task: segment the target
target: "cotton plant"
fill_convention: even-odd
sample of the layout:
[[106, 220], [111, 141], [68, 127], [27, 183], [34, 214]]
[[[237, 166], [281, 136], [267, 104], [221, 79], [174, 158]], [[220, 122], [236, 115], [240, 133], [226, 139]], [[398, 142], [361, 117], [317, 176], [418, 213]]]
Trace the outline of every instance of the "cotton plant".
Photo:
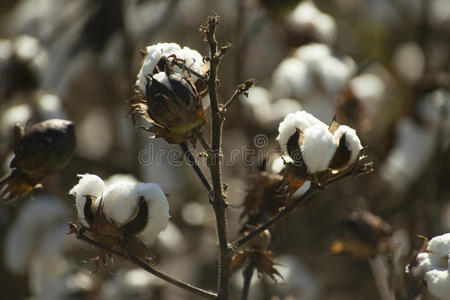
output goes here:
[[117, 247], [122, 244], [131, 249], [140, 255], [149, 255], [147, 248], [167, 226], [169, 221], [169, 205], [165, 194], [157, 184], [136, 182], [128, 177], [121, 181], [116, 180], [107, 186], [99, 176], [91, 174], [80, 175], [80, 181], [68, 192], [75, 197], [75, 204], [80, 226], [89, 232], [94, 240], [99, 241], [111, 247]]
[[[106, 264], [108, 257], [117, 256], [170, 283], [202, 297], [221, 300], [230, 299], [229, 288], [232, 271], [242, 268], [244, 272], [244, 289], [255, 271], [276, 281], [280, 278], [275, 255], [271, 249], [272, 237], [278, 233], [269, 229], [306, 200], [332, 183], [353, 176], [363, 175], [371, 171], [371, 165], [360, 163], [362, 145], [355, 130], [334, 120], [328, 126], [309, 113], [300, 110], [300, 105], [293, 100], [285, 97], [271, 97], [269, 92], [261, 88], [251, 89], [256, 81], [248, 80], [238, 85], [227, 101], [221, 102], [218, 98], [218, 66], [231, 45], [218, 46], [215, 34], [220, 19], [214, 14], [200, 30], [203, 38], [209, 45], [209, 57], [204, 58], [198, 51], [172, 43], [160, 43], [146, 47], [142, 53], [143, 57], [129, 101], [129, 113], [137, 126], [170, 144], [178, 144], [204, 186], [215, 217], [217, 237], [217, 291], [209, 291], [174, 278], [151, 265], [152, 252], [148, 249], [156, 239], [166, 247], [180, 247], [174, 253], [179, 253], [182, 243], [174, 241], [180, 234], [175, 228], [169, 226], [169, 205], [166, 195], [158, 184], [140, 182], [128, 176], [116, 176], [106, 181], [95, 174], [82, 174], [69, 193], [74, 198], [78, 222], [69, 224], [68, 231], [78, 239], [99, 248], [99, 256], [91, 261]], [[256, 183], [248, 188], [239, 225], [239, 235], [235, 241], [231, 241], [227, 219], [226, 185], [222, 177], [223, 156], [222, 131], [229, 107], [243, 95], [249, 97], [248, 105], [254, 115], [273, 130], [280, 121], [278, 139], [284, 155], [273, 162], [269, 169], [258, 174]], [[293, 87], [300, 82], [308, 93], [321, 84], [329, 96], [337, 93], [346, 82], [351, 72], [347, 65], [332, 54], [328, 47], [323, 45], [310, 45], [295, 52], [295, 62], [303, 66], [297, 80], [287, 81]], [[204, 174], [189, 146], [202, 148], [201, 156], [206, 157], [210, 178]], [[184, 219], [200, 215], [194, 210], [200, 206], [191, 203], [190, 212], [182, 214]], [[202, 130], [206, 124], [210, 125], [211, 137], [205, 136]], [[201, 98], [209, 94], [210, 107], [203, 105]], [[210, 224], [201, 220], [190, 220], [189, 224]], [[310, 77], [303, 82], [302, 71]], [[160, 233], [169, 228], [165, 236]], [[202, 206], [203, 214], [208, 209]], [[258, 108], [258, 98], [262, 100]]]

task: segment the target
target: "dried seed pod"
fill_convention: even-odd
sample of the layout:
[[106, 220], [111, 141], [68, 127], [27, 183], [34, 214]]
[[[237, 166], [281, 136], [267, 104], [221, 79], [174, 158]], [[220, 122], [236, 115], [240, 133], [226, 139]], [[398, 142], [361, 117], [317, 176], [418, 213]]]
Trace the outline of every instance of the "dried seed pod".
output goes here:
[[24, 129], [16, 126], [15, 130], [14, 149], [14, 157], [10, 164], [12, 170], [11, 174], [0, 182], [0, 197], [6, 201], [10, 201], [26, 194], [35, 188], [45, 177], [54, 172], [62, 169], [69, 163], [76, 145], [76, 140], [73, 122], [57, 119], [52, 119], [35, 124], [29, 128]]
[[206, 118], [204, 114], [199, 95], [195, 87], [190, 78], [184, 75], [170, 71], [166, 71], [151, 75], [146, 76], [147, 82], [144, 95], [138, 90], [135, 91], [135, 96], [129, 101], [132, 112], [137, 112], [147, 121], [154, 125], [148, 131], [153, 132], [156, 137], [163, 137], [168, 143], [180, 143], [186, 141], [192, 134], [192, 130], [197, 127], [200, 127], [206, 123]]

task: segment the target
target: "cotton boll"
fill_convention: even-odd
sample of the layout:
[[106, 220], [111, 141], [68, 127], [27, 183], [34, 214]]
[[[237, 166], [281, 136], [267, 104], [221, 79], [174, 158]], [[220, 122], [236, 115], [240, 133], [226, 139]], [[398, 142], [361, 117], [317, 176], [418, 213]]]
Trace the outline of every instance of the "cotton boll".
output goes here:
[[278, 131], [279, 131], [279, 136], [278, 134], [277, 139], [283, 151], [288, 155], [287, 148], [287, 143], [289, 139], [296, 131], [296, 129], [301, 129], [299, 130], [305, 131], [305, 129], [314, 125], [327, 129], [329, 127], [325, 123], [321, 122], [321, 121], [305, 111], [300, 111], [288, 114], [282, 122], [280, 123]]
[[351, 70], [341, 61], [337, 58], [332, 56], [324, 56], [320, 61], [317, 66], [318, 75], [322, 84], [325, 89], [329, 94], [333, 95], [337, 93], [343, 89], [346, 85], [351, 75]]
[[321, 124], [317, 124], [307, 128], [303, 133], [304, 140], [301, 146], [301, 150], [303, 159], [307, 167], [309, 173], [314, 173], [322, 171], [327, 170], [333, 156], [336, 150], [336, 144], [332, 134], [329, 131], [327, 127]]
[[309, 93], [313, 85], [313, 79], [307, 65], [300, 59], [293, 57], [283, 60], [273, 73], [272, 78], [272, 85], [270, 89], [271, 92], [275, 98], [288, 98], [294, 96], [299, 98]]
[[427, 286], [431, 294], [443, 300], [447, 299], [450, 294], [450, 233], [448, 233], [432, 238], [428, 243], [427, 252], [417, 254], [417, 258], [418, 266], [415, 268], [426, 273], [424, 277], [427, 283]]
[[[102, 179], [96, 175], [88, 174], [82, 174], [77, 176], [81, 178], [79, 181], [68, 193], [75, 196], [75, 202], [77, 210], [78, 218], [82, 225], [89, 226], [86, 220], [85, 211], [86, 199], [85, 195], [89, 195], [99, 199], [105, 189], [105, 185]], [[98, 204], [98, 200], [91, 204], [93, 213], [96, 209]]]
[[347, 164], [348, 165], [350, 165], [354, 163], [356, 159], [359, 155], [360, 150], [363, 148], [360, 141], [359, 137], [357, 135], [355, 130], [345, 125], [340, 125], [333, 135], [336, 142], [337, 143], [340, 141], [341, 137], [345, 134], [346, 145], [348, 149], [351, 153], [350, 158]]
[[32, 70], [38, 73], [43, 71], [47, 64], [48, 60], [48, 55], [46, 51], [41, 46], [39, 40], [31, 36], [27, 35], [21, 35], [16, 37], [13, 43], [14, 51], [17, 57], [24, 62], [27, 62], [32, 68]]
[[147, 219], [143, 228], [135, 235], [148, 244], [162, 231], [167, 227], [169, 219], [169, 205], [166, 197], [164, 193], [158, 185], [153, 183], [139, 183], [135, 184], [131, 182], [119, 182], [107, 187], [102, 197], [102, 212], [107, 220], [115, 223], [118, 228], [125, 226], [138, 216], [141, 208], [139, 202], [142, 196], [145, 199], [147, 207]]
[[425, 69], [425, 58], [424, 54], [422, 50], [417, 44], [413, 43], [404, 43], [395, 51], [393, 59], [393, 68], [400, 77], [405, 81], [410, 84], [416, 83], [422, 75]]
[[301, 46], [294, 52], [293, 56], [301, 60], [306, 63], [308, 67], [315, 71], [318, 65], [322, 59], [331, 55], [330, 49], [327, 45], [323, 44], [308, 44], [310, 45]]
[[286, 24], [292, 31], [297, 32], [311, 33], [317, 41], [330, 44], [335, 40], [336, 34], [336, 25], [333, 19], [328, 15], [323, 13], [317, 9], [313, 2], [309, 1], [302, 1], [286, 18]]

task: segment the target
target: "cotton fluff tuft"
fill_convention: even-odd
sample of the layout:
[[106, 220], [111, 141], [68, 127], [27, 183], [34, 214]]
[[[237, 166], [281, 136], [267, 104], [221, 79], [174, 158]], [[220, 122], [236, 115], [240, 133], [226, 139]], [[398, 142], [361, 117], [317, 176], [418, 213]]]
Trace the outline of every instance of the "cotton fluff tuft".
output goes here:
[[313, 31], [314, 36], [318, 41], [327, 43], [331, 43], [335, 40], [336, 36], [336, 25], [333, 19], [328, 15], [323, 13], [317, 9], [313, 2], [309, 1], [302, 1], [287, 17], [287, 25], [294, 31], [301, 31], [299, 32], [308, 31]]
[[340, 125], [333, 135], [336, 142], [340, 142], [339, 141], [344, 133], [345, 135], [347, 148], [351, 151], [351, 155], [350, 159], [348, 163], [349, 165], [355, 162], [355, 161], [358, 156], [360, 151], [363, 147], [362, 146], [359, 138], [357, 135], [355, 130], [345, 125]]
[[275, 98], [283, 98], [295, 96], [299, 98], [308, 94], [313, 86], [312, 76], [306, 63], [296, 57], [284, 59], [273, 73], [271, 91]]
[[[80, 177], [78, 184], [73, 187], [69, 192], [70, 195], [74, 195], [76, 197], [75, 202], [77, 210], [78, 217], [80, 221], [84, 226], [89, 226], [85, 220], [84, 209], [86, 201], [85, 195], [90, 195], [98, 199], [99, 199], [105, 189], [105, 185], [102, 179], [96, 175], [88, 174], [82, 174], [77, 176]], [[92, 205], [95, 210], [98, 204], [98, 200]]]
[[[178, 44], [174, 43], [158, 43], [158, 44], [149, 46], [145, 49], [147, 54], [144, 59], [142, 66], [137, 76], [136, 86], [141, 92], [145, 92], [145, 86], [147, 81], [145, 76], [149, 74], [153, 74], [155, 68], [162, 57], [167, 57], [173, 55], [179, 59], [183, 59], [188, 67], [197, 72], [201, 72], [201, 67], [203, 63], [203, 59], [202, 55], [195, 50], [191, 49], [187, 47], [181, 48]], [[174, 66], [173, 70], [176, 72], [181, 73], [182, 70], [178, 67]]]
[[297, 128], [303, 131], [307, 128], [314, 125], [320, 125], [327, 129], [327, 125], [322, 122], [321, 121], [305, 111], [296, 111], [298, 112], [288, 114], [282, 122], [280, 123], [278, 131], [279, 131], [279, 136], [278, 134], [277, 139], [283, 151], [287, 154], [287, 143], [290, 137], [295, 133]]
[[314, 173], [322, 171], [327, 170], [330, 162], [335, 152], [336, 148], [336, 144], [332, 134], [329, 131], [327, 127], [321, 124], [317, 124], [307, 128], [304, 132], [304, 140], [301, 146], [301, 150], [304, 161], [307, 167], [309, 173]]
[[421, 253], [417, 254], [418, 266], [426, 272], [424, 277], [427, 283], [427, 286], [431, 294], [443, 300], [448, 299], [448, 295], [450, 295], [450, 232], [443, 235], [435, 237], [429, 241], [426, 253]]
[[147, 244], [151, 242], [156, 237], [158, 233], [162, 231], [167, 227], [169, 219], [169, 205], [166, 197], [164, 193], [158, 185], [153, 183], [135, 183], [127, 181], [128, 182], [120, 182], [113, 184], [107, 188], [102, 197], [102, 212], [107, 220], [116, 223], [117, 226], [123, 226], [133, 219], [138, 214], [138, 205], [140, 197], [144, 197], [148, 205], [148, 222], [145, 227], [137, 236]]

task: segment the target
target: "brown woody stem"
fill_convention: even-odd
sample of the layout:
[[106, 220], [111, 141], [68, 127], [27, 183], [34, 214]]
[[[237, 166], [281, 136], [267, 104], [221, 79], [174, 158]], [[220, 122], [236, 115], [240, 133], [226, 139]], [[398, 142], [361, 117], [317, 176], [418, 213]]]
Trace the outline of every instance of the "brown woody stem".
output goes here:
[[118, 251], [110, 248], [96, 241], [85, 235], [83, 231], [79, 229], [75, 224], [69, 223], [69, 233], [76, 233], [76, 238], [96, 247], [106, 251], [111, 254], [113, 254], [131, 262], [157, 277], [178, 287], [208, 299], [217, 299], [217, 294], [209, 291], [204, 290], [185, 282], [174, 278], [150, 266], [146, 263], [129, 252], [128, 251], [126, 255]]
[[243, 245], [265, 230], [277, 223], [285, 216], [290, 212], [294, 210], [297, 206], [303, 203], [312, 196], [318, 192], [321, 191], [335, 183], [352, 176], [358, 176], [363, 175], [368, 173], [372, 171], [370, 163], [365, 165], [355, 166], [350, 168], [341, 174], [339, 174], [322, 184], [312, 183], [310, 189], [304, 194], [300, 197], [296, 199], [291, 203], [278, 212], [278, 214], [273, 217], [263, 224], [258, 227], [253, 231], [236, 241], [231, 244], [231, 249], [235, 251], [239, 250]]
[[224, 200], [224, 196], [221, 169], [221, 151], [223, 116], [218, 104], [217, 89], [216, 80], [217, 82], [217, 70], [222, 56], [218, 49], [215, 33], [219, 20], [217, 15], [209, 16], [207, 26], [200, 28], [204, 38], [208, 43], [210, 50], [210, 72], [208, 84], [208, 90], [211, 104], [212, 120], [211, 130], [212, 134], [211, 139], [211, 151], [209, 154], [209, 164], [213, 187], [213, 204], [216, 220], [217, 233], [219, 248], [218, 281], [218, 299], [224, 300], [228, 299], [229, 282], [231, 275], [231, 262], [232, 252], [228, 244], [228, 240], [226, 218], [226, 204]]

